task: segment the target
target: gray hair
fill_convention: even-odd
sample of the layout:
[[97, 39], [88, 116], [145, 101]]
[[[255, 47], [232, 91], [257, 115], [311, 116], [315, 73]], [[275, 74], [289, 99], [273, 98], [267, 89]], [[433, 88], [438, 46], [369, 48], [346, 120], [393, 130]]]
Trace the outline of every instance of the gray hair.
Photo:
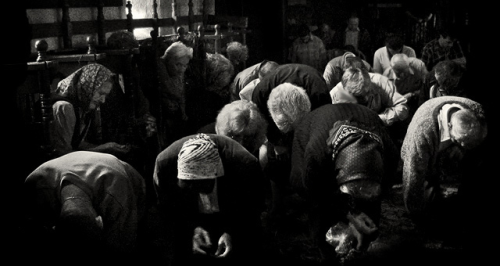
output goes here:
[[217, 134], [227, 136], [237, 141], [245, 147], [248, 151], [253, 152], [265, 142], [267, 129], [267, 122], [255, 103], [245, 100], [237, 100], [223, 106], [216, 119], [216, 124], [215, 129]]
[[193, 59], [193, 48], [187, 46], [183, 43], [181, 41], [177, 41], [177, 42], [172, 43], [166, 50], [164, 54], [161, 58], [164, 60], [168, 60], [171, 58], [181, 58], [185, 56], [189, 57], [189, 59]]
[[408, 56], [407, 55], [402, 53], [398, 53], [393, 55], [390, 61], [391, 66], [393, 69], [404, 70], [405, 70], [409, 68]]
[[291, 83], [283, 83], [274, 88], [271, 92], [268, 99], [267, 104], [270, 113], [275, 123], [280, 127], [279, 123], [283, 122], [283, 126], [286, 130], [279, 129], [286, 133], [290, 130], [293, 123], [304, 116], [306, 114], [311, 111], [311, 105], [309, 97], [304, 89]]

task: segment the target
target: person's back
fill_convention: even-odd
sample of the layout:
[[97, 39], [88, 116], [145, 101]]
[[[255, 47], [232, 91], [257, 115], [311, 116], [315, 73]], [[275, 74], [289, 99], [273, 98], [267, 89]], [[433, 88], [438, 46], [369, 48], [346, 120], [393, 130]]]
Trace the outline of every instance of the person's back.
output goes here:
[[257, 78], [258, 78], [258, 71], [257, 71], [262, 63], [262, 62], [253, 65], [243, 70], [236, 75], [233, 81], [230, 86], [230, 102], [240, 99], [239, 94], [239, 93], [248, 83]]
[[[43, 163], [32, 172], [25, 180], [23, 190], [24, 196], [26, 223], [42, 229], [44, 225], [48, 231], [54, 226], [55, 231], [66, 232], [55, 238], [55, 243], [67, 246], [72, 246], [68, 241], [75, 241], [68, 238], [69, 234], [79, 235], [83, 239], [98, 241], [103, 249], [99, 254], [109, 256], [116, 254], [130, 258], [138, 252], [138, 231], [145, 214], [146, 204], [146, 188], [144, 178], [133, 167], [111, 155], [103, 153], [84, 151], [76, 151]], [[88, 229], [96, 221], [95, 227], [100, 226], [99, 233]], [[84, 237], [88, 233], [97, 235], [91, 238]], [[90, 257], [97, 254], [85, 254]], [[88, 223], [83, 220], [90, 219]]]
[[[338, 56], [329, 61], [327, 65], [323, 74], [323, 78], [326, 80], [327, 85], [330, 90], [341, 81], [341, 77], [345, 70], [350, 66], [347, 57], [357, 57], [354, 53], [350, 51], [346, 51], [343, 55]], [[365, 68], [369, 71], [371, 71], [371, 66], [366, 60], [362, 60]]]
[[[342, 103], [323, 106], [307, 114], [300, 122], [295, 132], [292, 155], [292, 169], [290, 177], [292, 188], [312, 206], [306, 209], [312, 222], [310, 229], [318, 244], [326, 240], [331, 245], [320, 245], [321, 255], [325, 256], [334, 250], [337, 258], [347, 255], [351, 249], [361, 250], [374, 240], [379, 229], [381, 197], [391, 182], [399, 158], [385, 127], [375, 112], [361, 105], [349, 103]], [[343, 196], [347, 196], [356, 202], [356, 213], [364, 213], [366, 228], [371, 230], [362, 230], [354, 224], [356, 219], [353, 215], [348, 221], [344, 220], [344, 215], [350, 207], [345, 201], [339, 199]], [[337, 241], [330, 239], [328, 232], [325, 240], [325, 233], [329, 227], [340, 226], [344, 221], [352, 226], [352, 230], [342, 232], [342, 237], [354, 239], [357, 245], [353, 246], [351, 241]]]
[[[483, 155], [477, 152], [475, 148], [479, 146], [486, 136], [488, 130], [485, 117], [485, 113], [481, 104], [466, 98], [453, 96], [443, 96], [428, 100], [417, 110], [408, 128], [401, 150], [401, 157], [403, 161], [403, 172], [404, 200], [407, 210], [415, 221], [425, 223], [432, 222], [428, 218], [438, 214], [434, 211], [442, 212], [448, 210], [436, 208], [442, 201], [443, 192], [457, 189], [456, 185], [465, 182], [473, 182], [474, 173], [481, 162]], [[459, 186], [458, 189], [468, 189], [464, 186]]]

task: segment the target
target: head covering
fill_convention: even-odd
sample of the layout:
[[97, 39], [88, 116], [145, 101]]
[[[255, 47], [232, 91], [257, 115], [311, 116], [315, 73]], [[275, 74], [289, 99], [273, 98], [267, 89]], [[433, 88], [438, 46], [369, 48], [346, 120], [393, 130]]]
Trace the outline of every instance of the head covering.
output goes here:
[[327, 141], [332, 150], [332, 159], [338, 172], [337, 181], [339, 185], [353, 180], [362, 179], [368, 179], [380, 181], [384, 175], [383, 164], [383, 159], [382, 155], [384, 147], [382, 140], [378, 135], [359, 123], [344, 121], [337, 121], [330, 132], [330, 136]]
[[211, 140], [209, 136], [205, 134], [198, 134], [196, 137], [188, 140], [184, 143], [179, 153], [177, 162], [178, 168], [178, 179], [189, 180], [214, 179], [224, 175], [224, 168], [216, 145], [213, 140]]
[[105, 82], [115, 75], [112, 71], [100, 64], [95, 63], [86, 65], [77, 70], [67, 77], [59, 82], [55, 94], [64, 98], [84, 109], [88, 108], [95, 91]]

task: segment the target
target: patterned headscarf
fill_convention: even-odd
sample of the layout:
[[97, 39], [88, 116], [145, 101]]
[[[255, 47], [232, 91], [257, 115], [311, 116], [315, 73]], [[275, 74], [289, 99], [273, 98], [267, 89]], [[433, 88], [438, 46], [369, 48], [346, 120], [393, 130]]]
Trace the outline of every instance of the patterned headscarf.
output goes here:
[[333, 126], [330, 132], [330, 136], [327, 141], [332, 151], [332, 160], [339, 171], [336, 181], [340, 184], [353, 180], [360, 179], [370, 179], [380, 181], [384, 174], [383, 167], [383, 152], [384, 146], [380, 137], [376, 134], [364, 126], [358, 123], [346, 121], [338, 121]]
[[211, 140], [209, 136], [205, 134], [199, 134], [194, 138], [190, 139], [183, 144], [178, 156], [178, 179], [189, 180], [213, 179], [224, 175], [224, 171], [223, 166], [216, 144]]
[[114, 76], [115, 74], [102, 65], [95, 63], [86, 65], [77, 70], [67, 77], [59, 82], [55, 92], [56, 94], [69, 100], [73, 104], [77, 105], [84, 110], [87, 110], [95, 91], [105, 82]]

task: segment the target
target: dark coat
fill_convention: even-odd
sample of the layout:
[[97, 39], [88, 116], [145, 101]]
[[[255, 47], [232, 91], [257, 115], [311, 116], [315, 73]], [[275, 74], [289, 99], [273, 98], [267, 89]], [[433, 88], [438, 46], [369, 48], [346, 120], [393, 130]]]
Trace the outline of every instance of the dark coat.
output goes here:
[[319, 71], [309, 66], [301, 64], [285, 64], [279, 66], [277, 69], [267, 76], [262, 79], [256, 86], [252, 95], [252, 100], [258, 107], [260, 111], [267, 120], [268, 122], [268, 140], [273, 143], [273, 142], [280, 138], [281, 133], [280, 132], [273, 120], [268, 109], [267, 104], [271, 91], [277, 86], [284, 83], [291, 83], [297, 86], [304, 88], [309, 97], [311, 104], [311, 111], [325, 104], [331, 104], [331, 99], [329, 94], [329, 90], [324, 79]]
[[158, 196], [161, 215], [166, 223], [174, 232], [174, 243], [175, 251], [180, 257], [191, 252], [191, 248], [193, 232], [195, 227], [213, 228], [214, 232], [220, 233], [218, 236], [212, 235], [212, 241], [216, 242], [221, 233], [226, 232], [232, 236], [234, 246], [243, 245], [247, 240], [253, 244], [252, 237], [257, 237], [260, 229], [260, 214], [265, 208], [264, 179], [258, 159], [237, 142], [227, 137], [213, 134], [207, 134], [217, 145], [224, 168], [225, 175], [217, 179], [218, 200], [220, 212], [212, 215], [200, 214], [198, 208], [197, 194], [184, 191], [177, 186], [177, 159], [183, 143], [196, 135], [187, 136], [176, 141], [158, 155], [156, 162], [154, 176], [154, 187]]
[[[309, 205], [307, 209], [309, 217], [309, 229], [322, 253], [329, 257], [333, 249], [325, 240], [325, 234], [328, 228], [341, 222], [347, 223], [348, 214], [363, 212], [378, 226], [381, 213], [381, 197], [366, 200], [353, 194], [341, 193], [340, 186], [345, 183], [356, 180], [367, 180], [376, 181], [370, 184], [381, 184], [383, 193], [384, 184], [389, 185], [393, 178], [398, 160], [396, 149], [377, 113], [362, 105], [350, 103], [339, 103], [323, 106], [311, 112], [302, 119], [295, 130], [292, 151], [292, 169], [290, 179], [293, 190], [304, 197]], [[373, 235], [361, 233], [368, 241]]]
[[338, 187], [338, 183], [343, 182], [340, 177], [342, 170], [344, 166], [336, 164], [332, 157], [332, 147], [328, 143], [334, 133], [332, 130], [336, 122], [341, 122], [346, 121], [351, 124], [357, 124], [361, 127], [379, 136], [383, 143], [383, 164], [385, 175], [383, 181], [392, 182], [392, 176], [397, 165], [398, 157], [394, 145], [377, 113], [361, 105], [348, 103], [340, 103], [323, 106], [306, 115], [300, 122], [295, 130], [292, 151], [292, 169], [290, 179], [293, 188], [304, 193], [306, 195], [316, 196], [321, 198], [321, 194], [326, 194]]

